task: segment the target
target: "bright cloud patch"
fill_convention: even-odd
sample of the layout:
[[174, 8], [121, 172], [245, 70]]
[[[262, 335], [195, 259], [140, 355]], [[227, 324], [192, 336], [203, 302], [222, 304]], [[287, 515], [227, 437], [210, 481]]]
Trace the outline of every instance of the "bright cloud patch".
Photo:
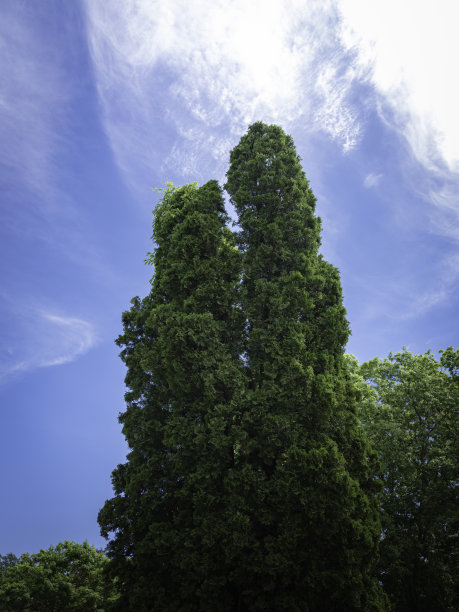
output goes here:
[[[170, 150], [166, 165], [200, 173], [200, 149], [205, 143], [216, 159], [226, 156], [234, 138], [219, 136], [218, 127], [229, 122], [232, 135], [239, 135], [249, 123], [260, 118], [282, 124], [286, 128], [301, 121], [302, 128], [324, 130], [347, 151], [358, 143], [362, 127], [358, 112], [350, 102], [353, 85], [364, 82], [372, 83], [381, 96], [381, 109], [390, 109], [391, 116], [386, 118], [405, 134], [417, 159], [430, 169], [445, 163], [450, 170], [459, 171], [459, 122], [457, 110], [459, 99], [455, 65], [459, 52], [459, 40], [455, 31], [459, 10], [455, 0], [443, 0], [435, 6], [425, 0], [379, 0], [370, 3], [359, 0], [310, 1], [294, 0], [214, 2], [176, 0], [172, 3], [148, 0], [91, 0], [86, 3], [88, 19], [88, 35], [107, 132], [119, 164], [125, 170], [132, 171], [132, 153], [146, 167], [158, 164], [157, 152], [163, 136], [150, 128], [159, 119], [188, 140], [189, 146]], [[164, 98], [168, 99], [167, 108], [160, 105]]]
[[440, 0], [435, 3], [424, 0], [377, 0], [370, 2], [359, 0], [338, 0], [343, 17], [343, 40], [348, 48], [358, 51], [357, 64], [361, 78], [370, 80], [383, 97], [383, 104], [388, 104], [397, 126], [406, 136], [417, 159], [428, 168], [435, 169], [444, 162], [450, 171], [459, 172], [459, 88], [457, 76], [457, 59], [459, 55], [459, 38], [457, 34], [457, 25], [459, 18], [459, 4], [454, 0]]
[[[104, 124], [118, 163], [132, 184], [137, 183], [132, 159], [145, 168], [165, 162], [166, 168], [180, 168], [199, 178], [204, 148], [213, 153], [214, 164], [226, 163], [229, 151], [249, 123], [259, 119], [281, 124], [286, 128], [300, 121], [303, 130], [324, 130], [345, 150], [351, 149], [359, 139], [360, 126], [348, 96], [353, 74], [348, 72], [343, 54], [336, 51], [338, 16], [332, 3], [293, 0], [268, 2], [237, 0], [230, 3], [220, 0], [213, 2], [179, 0], [169, 3], [147, 0], [122, 0], [109, 2], [91, 0], [86, 3], [88, 22], [88, 35], [104, 117]], [[167, 128], [183, 140], [179, 150], [173, 146], [159, 155]], [[153, 132], [151, 127], [161, 122], [163, 127]]]
[[[453, 0], [442, 0], [434, 9], [428, 1], [364, 0], [291, 0], [215, 2], [177, 0], [169, 3], [152, 0], [86, 0], [88, 38], [105, 131], [125, 180], [143, 201], [150, 206], [153, 175], [185, 181], [224, 176], [229, 152], [249, 124], [257, 119], [282, 125], [287, 131], [304, 138], [312, 132], [325, 134], [347, 153], [361, 142], [368, 111], [378, 111], [384, 122], [407, 139], [414, 158], [420, 161], [424, 184], [407, 176], [439, 215], [433, 219], [435, 231], [455, 235], [459, 216], [457, 203], [459, 160], [459, 98], [454, 62], [459, 53], [459, 40], [455, 32], [457, 5]], [[377, 187], [381, 177], [376, 173], [361, 177], [365, 187]], [[440, 190], [438, 178], [450, 186]]]

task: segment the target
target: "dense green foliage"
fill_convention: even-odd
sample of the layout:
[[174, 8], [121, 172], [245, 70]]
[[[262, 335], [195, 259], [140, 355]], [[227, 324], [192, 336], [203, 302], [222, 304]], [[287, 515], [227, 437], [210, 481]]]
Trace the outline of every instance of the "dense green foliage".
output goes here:
[[370, 383], [371, 387], [363, 388], [361, 407], [364, 427], [381, 459], [381, 476], [384, 482], [381, 504], [383, 535], [381, 546], [380, 574], [384, 587], [397, 611], [451, 611], [459, 609], [459, 498], [458, 493], [459, 471], [459, 351], [448, 348], [437, 361], [430, 351], [422, 355], [414, 355], [405, 350], [382, 360], [377, 358], [357, 368], [354, 361], [354, 372]]
[[315, 201], [291, 139], [279, 127], [255, 123], [232, 151], [225, 187], [238, 216], [238, 232], [230, 231], [222, 193], [216, 181], [162, 189], [153, 222], [154, 251], [146, 261], [155, 267], [148, 297], [132, 299], [132, 308], [123, 314], [123, 333], [117, 340], [127, 371], [126, 411], [119, 417], [131, 452], [112, 474], [114, 497], [106, 502], [98, 517], [102, 535], [108, 538], [107, 555], [91, 546], [67, 541], [36, 554], [0, 555], [0, 611], [244, 612], [261, 611], [336, 612], [340, 611], [453, 612], [459, 609], [459, 349], [447, 348], [437, 360], [431, 351], [419, 356], [404, 350], [360, 365], [355, 357], [343, 354], [349, 333], [338, 271], [319, 255], [321, 221], [315, 214]]
[[112, 583], [105, 580], [103, 571], [108, 561], [104, 554], [86, 543], [82, 544], [67, 541], [35, 554], [24, 554], [18, 558], [11, 554], [0, 557], [0, 611], [5, 612], [21, 611], [42, 612], [56, 612], [73, 611], [77, 612], [104, 611], [116, 600], [116, 592]]
[[247, 321], [246, 352], [248, 387], [243, 399], [244, 427], [248, 435], [243, 455], [250, 492], [243, 505], [253, 538], [247, 563], [247, 605], [249, 609], [316, 610], [353, 609], [378, 609], [382, 606], [372, 574], [379, 537], [379, 523], [373, 460], [356, 418], [356, 396], [343, 361], [343, 349], [349, 334], [343, 304], [338, 271], [318, 255], [320, 239], [320, 220], [314, 214], [315, 200], [300, 164], [292, 139], [279, 128], [258, 123], [252, 126], [232, 153], [226, 188], [239, 216], [239, 243], [244, 263], [241, 301]]
[[124, 347], [122, 357], [128, 367], [127, 411], [121, 417], [124, 433], [131, 448], [127, 463], [118, 467], [112, 475], [116, 497], [106, 503], [99, 516], [103, 533], [116, 532], [108, 547], [114, 574], [119, 577], [123, 597], [119, 604], [122, 609], [141, 610], [227, 609], [233, 599], [231, 571], [237, 571], [236, 556], [241, 553], [238, 541], [240, 537], [235, 494], [241, 482], [233, 477], [239, 437], [238, 398], [244, 377], [240, 360], [243, 317], [237, 306], [238, 281], [241, 271], [240, 257], [234, 246], [234, 239], [228, 227], [222, 195], [216, 181], [211, 181], [200, 188], [190, 185], [178, 189], [168, 188], [155, 211], [154, 237], [156, 248], [153, 258], [155, 272], [150, 295], [142, 301], [135, 299], [131, 310], [123, 315], [124, 333], [117, 342]]
[[124, 333], [118, 340], [127, 369], [127, 409], [120, 419], [131, 450], [126, 461], [113, 472], [114, 499], [108, 500], [98, 516], [103, 535], [113, 535], [108, 546], [112, 575], [118, 578], [121, 589], [120, 609], [145, 610], [380, 610], [386, 603], [373, 576], [380, 531], [375, 458], [365, 440], [357, 418], [357, 395], [342, 356], [348, 333], [338, 271], [319, 256], [320, 221], [314, 214], [315, 199], [303, 173], [292, 140], [277, 127], [256, 123], [233, 151], [226, 187], [239, 215], [240, 230], [237, 247], [234, 234], [228, 229], [222, 196], [216, 182], [167, 189], [155, 211], [152, 291], [144, 300], [134, 299], [131, 310], [123, 314]]

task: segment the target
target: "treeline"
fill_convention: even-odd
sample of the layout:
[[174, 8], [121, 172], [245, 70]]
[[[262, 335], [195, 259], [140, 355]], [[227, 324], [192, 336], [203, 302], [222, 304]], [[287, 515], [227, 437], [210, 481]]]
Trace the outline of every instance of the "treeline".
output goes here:
[[[390, 599], [390, 609], [397, 611], [453, 611], [459, 609], [459, 509], [457, 489], [458, 465], [459, 349], [447, 348], [438, 360], [430, 351], [418, 356], [404, 350], [383, 360], [377, 358], [360, 366], [355, 356], [347, 356], [349, 369], [359, 396], [359, 419], [379, 458], [378, 478], [384, 483], [380, 493], [382, 528], [377, 575]], [[109, 561], [104, 552], [88, 545], [65, 542], [33, 555], [25, 554], [19, 557], [9, 554], [0, 557], [0, 609], [6, 611], [107, 611], [113, 609], [119, 595], [116, 583], [106, 572]]]
[[[112, 474], [114, 497], [106, 502], [98, 517], [102, 534], [109, 539], [106, 555], [96, 554], [101, 585], [110, 594], [86, 603], [87, 610], [184, 611], [282, 611], [327, 612], [351, 610], [450, 611], [458, 609], [458, 460], [459, 350], [445, 349], [438, 361], [433, 354], [413, 355], [407, 351], [360, 365], [343, 351], [349, 336], [338, 271], [319, 254], [321, 221], [315, 214], [315, 199], [300, 164], [292, 139], [276, 126], [255, 123], [232, 152], [225, 188], [238, 216], [238, 232], [230, 231], [221, 189], [214, 180], [202, 186], [166, 187], [154, 213], [151, 293], [143, 299], [134, 298], [131, 309], [123, 314], [124, 333], [117, 339], [127, 370], [126, 411], [119, 417], [131, 452]], [[1, 573], [0, 602], [6, 609], [81, 609], [61, 601], [60, 608], [40, 608], [38, 595], [27, 607], [15, 608], [15, 576], [27, 575], [27, 557], [5, 562]]]
[[414, 355], [405, 349], [382, 360], [377, 358], [359, 366], [355, 357], [348, 357], [353, 379], [360, 390], [359, 416], [367, 437], [378, 454], [379, 462], [378, 476], [383, 484], [380, 494], [381, 516], [381, 540], [379, 549], [378, 576], [395, 612], [413, 611], [452, 612], [459, 609], [459, 369], [459, 350], [450, 347], [442, 352], [439, 361], [430, 351], [420, 355]]
[[[438, 361], [431, 352], [416, 356], [405, 350], [382, 360], [378, 358], [359, 366], [356, 357], [347, 356], [350, 371], [359, 396], [359, 416], [363, 427], [379, 457], [380, 465], [377, 475], [384, 483], [380, 495], [382, 527], [377, 575], [390, 599], [390, 609], [397, 611], [454, 611], [459, 609], [459, 509], [457, 489], [458, 465], [459, 350], [448, 348]], [[88, 545], [65, 542], [33, 555], [0, 555], [0, 609], [5, 612], [27, 610], [39, 612], [75, 610], [80, 612], [113, 610], [119, 597], [116, 583], [105, 571], [109, 562], [104, 552]]]
[[70, 611], [81, 612], [110, 610], [117, 598], [116, 584], [104, 574], [108, 560], [103, 551], [97, 550], [86, 542], [82, 544], [66, 541], [34, 554], [24, 554], [19, 557], [12, 554], [0, 555], [0, 611], [5, 612], [21, 611], [40, 612], [59, 612]]

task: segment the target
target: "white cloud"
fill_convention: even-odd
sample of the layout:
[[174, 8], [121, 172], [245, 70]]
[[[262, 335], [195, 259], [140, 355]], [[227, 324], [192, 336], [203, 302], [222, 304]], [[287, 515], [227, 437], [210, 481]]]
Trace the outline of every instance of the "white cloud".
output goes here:
[[91, 323], [81, 318], [59, 314], [49, 311], [23, 305], [12, 308], [12, 302], [4, 297], [3, 311], [10, 323], [4, 337], [4, 342], [0, 356], [1, 373], [0, 380], [4, 380], [16, 373], [33, 370], [38, 368], [54, 366], [72, 362], [92, 348], [97, 340], [95, 329]]
[[[453, 240], [434, 264], [435, 272], [423, 277], [411, 292], [407, 291], [408, 278], [400, 282], [400, 300], [397, 288], [386, 287], [394, 302], [394, 318], [407, 318], [416, 317], [450, 298], [459, 278], [459, 268], [450, 265], [453, 260], [457, 265], [457, 247], [459, 243], [459, 97], [459, 81], [457, 77], [457, 59], [459, 55], [459, 39], [457, 35], [457, 25], [459, 18], [459, 4], [454, 0], [440, 0], [435, 3], [424, 0], [376, 0], [369, 2], [362, 0], [336, 0], [342, 17], [341, 38], [348, 51], [354, 53], [353, 65], [359, 80], [373, 86], [376, 96], [376, 106], [383, 121], [406, 140], [412, 155], [401, 159], [403, 176], [414, 193], [428, 204], [423, 230], [433, 232]], [[412, 225], [418, 224], [421, 214], [405, 209], [405, 221]], [[365, 187], [374, 186], [374, 175], [370, 174], [364, 180]], [[421, 167], [413, 163], [415, 159]]]
[[383, 176], [382, 174], [369, 173], [365, 178], [363, 184], [365, 188], [371, 188], [377, 186], [380, 182], [380, 181]]
[[[157, 167], [167, 155], [157, 156], [162, 134], [153, 132], [153, 128], [166, 130], [165, 124], [189, 140], [189, 147], [182, 147], [181, 156], [190, 158], [189, 169], [194, 169], [202, 146], [218, 133], [219, 126], [229, 123], [233, 134], [239, 136], [249, 123], [260, 118], [288, 126], [301, 124], [303, 128], [324, 130], [347, 151], [359, 142], [362, 129], [360, 113], [350, 102], [354, 85], [364, 82], [373, 84], [378, 93], [381, 115], [406, 136], [416, 158], [430, 170], [445, 165], [451, 171], [459, 171], [459, 89], [455, 66], [459, 51], [459, 40], [455, 30], [459, 15], [459, 5], [453, 0], [442, 0], [434, 6], [426, 0], [376, 0], [370, 3], [363, 0], [258, 0], [248, 3], [244, 0], [207, 2], [203, 0], [164, 2], [157, 0], [87, 0], [88, 34], [106, 129], [118, 163], [129, 175], [133, 170], [132, 155], [144, 168]], [[228, 155], [217, 142], [214, 149], [215, 160]], [[172, 166], [177, 158], [177, 151], [171, 153]]]
[[459, 104], [459, 82], [457, 78], [457, 59], [459, 55], [459, 39], [457, 35], [457, 25], [459, 18], [459, 4], [454, 0], [443, 0], [433, 3], [428, 0], [376, 0], [369, 2], [362, 0], [337, 0], [343, 17], [342, 38], [347, 48], [357, 52], [356, 65], [360, 78], [371, 82], [382, 97], [381, 112], [389, 110], [391, 114], [390, 120], [406, 137], [417, 159], [429, 169], [437, 169], [445, 164], [450, 171], [459, 172], [459, 117], [457, 111]]
[[447, 181], [439, 188], [430, 190], [429, 197], [436, 209], [432, 211], [431, 220], [431, 224], [435, 231], [442, 235], [445, 235], [454, 239], [459, 243], [459, 184], [452, 181]]
[[[297, 137], [322, 131], [346, 152], [358, 146], [364, 132], [367, 113], [378, 110], [383, 121], [407, 139], [414, 158], [421, 163], [422, 181], [403, 170], [406, 185], [429, 202], [432, 212], [432, 229], [446, 236], [459, 236], [458, 181], [454, 172], [459, 155], [459, 102], [453, 63], [459, 55], [454, 3], [443, 1], [435, 8], [424, 0], [397, 2], [393, 0], [267, 0], [216, 2], [175, 0], [168, 3], [157, 0], [86, 0], [87, 32], [106, 133], [123, 176], [144, 202], [150, 204], [150, 178], [155, 171], [168, 180], [171, 172], [182, 180], [199, 180], [212, 176], [222, 177], [227, 166], [229, 152], [252, 120], [278, 123]], [[445, 297], [448, 285], [441, 276], [438, 286], [419, 291], [418, 304], [410, 310], [419, 313]], [[399, 209], [387, 209], [395, 224], [402, 208], [407, 224], [418, 225], [420, 216], [404, 203]], [[372, 172], [361, 178], [365, 188], [377, 188], [384, 175]]]
[[[37, 3], [0, 2], [0, 170], [0, 188], [2, 192], [0, 219], [9, 261], [2, 283], [2, 297], [3, 343], [0, 349], [0, 380], [15, 373], [71, 361], [88, 350], [95, 341], [93, 326], [83, 319], [58, 315], [67, 301], [61, 290], [62, 304], [52, 304], [51, 310], [37, 311], [37, 296], [31, 293], [40, 286], [46, 294], [50, 286], [50, 270], [70, 263], [85, 269], [85, 279], [94, 274], [105, 283], [113, 282], [114, 274], [95, 240], [94, 230], [87, 221], [80, 202], [76, 202], [65, 180], [72, 175], [65, 159], [67, 152], [75, 153], [75, 144], [71, 139], [75, 119], [72, 106], [79, 86], [76, 59], [77, 48], [70, 33], [74, 27], [71, 18], [75, 11], [70, 5], [61, 8], [59, 32], [53, 27], [57, 22], [48, 19], [47, 9]], [[46, 295], [42, 295], [39, 300], [46, 301]]]
[[[365, 278], [361, 287], [371, 284], [373, 289], [367, 292], [365, 297], [359, 306], [361, 309], [358, 314], [358, 324], [371, 325], [378, 329], [384, 321], [389, 321], [401, 323], [418, 318], [426, 314], [430, 309], [443, 302], [450, 296], [451, 285], [446, 277], [439, 276], [431, 282], [427, 279], [422, 280], [413, 278], [411, 274], [404, 272], [397, 274], [395, 271], [393, 276], [389, 278], [383, 274], [378, 274], [371, 278]], [[441, 275], [441, 264], [438, 271]]]
[[[42, 341], [43, 353], [39, 361], [39, 366], [44, 367], [69, 363], [88, 351], [95, 344], [95, 335], [94, 330], [91, 324], [85, 320], [73, 317], [66, 317], [46, 312], [40, 313], [45, 323], [50, 323], [50, 325], [46, 325], [42, 333]], [[52, 333], [52, 339], [51, 343], [48, 333]]]
[[[89, 41], [104, 120], [104, 125], [118, 164], [131, 186], [137, 188], [150, 168], [159, 168], [166, 158], [167, 167], [175, 168], [178, 164], [193, 173], [198, 169], [205, 173], [208, 151], [213, 154], [211, 173], [227, 162], [229, 150], [248, 124], [258, 119], [281, 124], [287, 129], [296, 123], [305, 131], [323, 130], [345, 150], [352, 148], [359, 139], [360, 129], [355, 110], [347, 99], [354, 74], [348, 72], [343, 56], [336, 49], [337, 16], [333, 2], [291, 0], [217, 1], [213, 2], [177, 0], [170, 3], [148, 0], [114, 0], [109, 3], [99, 0], [87, 0], [86, 5]], [[180, 150], [162, 142], [170, 142], [175, 137], [181, 138]]]

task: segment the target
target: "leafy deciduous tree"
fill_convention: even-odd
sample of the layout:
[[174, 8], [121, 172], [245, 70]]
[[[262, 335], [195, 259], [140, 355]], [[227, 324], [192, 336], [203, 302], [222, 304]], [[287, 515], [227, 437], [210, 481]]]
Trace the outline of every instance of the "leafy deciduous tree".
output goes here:
[[85, 542], [82, 544], [66, 541], [34, 554], [23, 554], [19, 559], [11, 555], [3, 556], [2, 570], [0, 572], [0, 609], [4, 612], [22, 611], [41, 612], [52, 612], [73, 611], [77, 612], [104, 611], [116, 600], [117, 594], [113, 583], [105, 581], [103, 569], [108, 561], [104, 554]]
[[[381, 545], [381, 580], [397, 611], [450, 611], [459, 609], [459, 436], [459, 351], [449, 348], [442, 352], [439, 362], [430, 351], [421, 355], [414, 355], [405, 349], [382, 360], [377, 358], [361, 365], [359, 374], [372, 385], [364, 392], [366, 399], [362, 404], [362, 418], [366, 431], [380, 457], [383, 482], [382, 509], [383, 539]], [[354, 372], [359, 372], [354, 361]]]

